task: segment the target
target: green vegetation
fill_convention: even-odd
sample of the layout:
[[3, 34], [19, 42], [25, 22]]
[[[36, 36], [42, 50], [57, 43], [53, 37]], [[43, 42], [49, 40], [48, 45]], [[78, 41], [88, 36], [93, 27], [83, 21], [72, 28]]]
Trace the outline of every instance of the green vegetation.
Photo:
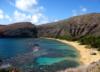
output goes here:
[[67, 40], [74, 41], [78, 41], [82, 44], [84, 45], [88, 45], [92, 47], [93, 48], [95, 48], [100, 51], [100, 36], [97, 37], [89, 35], [90, 36], [85, 36], [81, 38], [77, 39], [72, 38], [74, 37], [68, 36], [57, 36], [56, 38]]
[[97, 48], [100, 52], [100, 35], [99, 37], [91, 36], [86, 36], [84, 37], [79, 39], [79, 43], [80, 41], [82, 45], [83, 44], [89, 45], [94, 48]]
[[55, 38], [67, 40], [71, 40], [72, 42], [73, 38], [70, 36], [65, 35], [63, 36], [58, 36]]

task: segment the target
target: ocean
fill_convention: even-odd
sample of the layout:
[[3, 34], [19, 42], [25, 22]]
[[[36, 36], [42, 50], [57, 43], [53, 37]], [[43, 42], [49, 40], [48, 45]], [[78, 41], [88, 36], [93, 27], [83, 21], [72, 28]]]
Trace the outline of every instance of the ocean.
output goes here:
[[[68, 68], [76, 67], [80, 64], [78, 60], [79, 58], [79, 54], [77, 50], [71, 46], [60, 42], [55, 40], [53, 40], [42, 38], [36, 38], [38, 39], [30, 38], [3, 38], [1, 39], [0, 40], [0, 59], [4, 60], [4, 61], [12, 64], [12, 65], [16, 67], [20, 70], [24, 72], [31, 72], [29, 71], [38, 72], [54, 72], [58, 70], [62, 70]], [[39, 47], [39, 49], [34, 52], [34, 45], [38, 45]]]

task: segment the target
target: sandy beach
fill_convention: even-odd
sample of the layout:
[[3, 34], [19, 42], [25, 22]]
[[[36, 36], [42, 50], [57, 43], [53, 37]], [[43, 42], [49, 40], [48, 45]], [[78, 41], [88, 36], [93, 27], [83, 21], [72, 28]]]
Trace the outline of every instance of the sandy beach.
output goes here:
[[[80, 59], [79, 57], [81, 63], [82, 61], [82, 64], [87, 65], [93, 62], [100, 60], [100, 52], [99, 51], [87, 48], [86, 49], [86, 45], [80, 45], [80, 43], [79, 43], [75, 41], [75, 42], [63, 40], [59, 39], [49, 38], [50, 39], [56, 40], [61, 42], [64, 43], [68, 44], [72, 46], [78, 50], [80, 54]], [[95, 55], [91, 55], [91, 52], [95, 52], [97, 54]]]

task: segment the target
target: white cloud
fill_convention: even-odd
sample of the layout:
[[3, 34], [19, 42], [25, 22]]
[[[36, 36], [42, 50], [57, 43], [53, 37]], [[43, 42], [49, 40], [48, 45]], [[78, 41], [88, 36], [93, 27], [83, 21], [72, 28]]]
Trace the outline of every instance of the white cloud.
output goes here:
[[4, 13], [2, 9], [0, 9], [0, 19], [4, 19]]
[[55, 19], [51, 22], [55, 22], [59, 21], [59, 19]]
[[85, 12], [87, 11], [87, 8], [82, 8], [82, 11]]
[[6, 14], [4, 12], [1, 8], [0, 10], [0, 20], [6, 19], [11, 20], [10, 18], [11, 17]]
[[72, 10], [73, 16], [77, 16], [77, 11], [76, 10]]
[[7, 15], [5, 15], [5, 18], [7, 19], [11, 18]]
[[32, 17], [32, 22], [34, 23], [38, 23], [40, 19], [42, 16], [42, 14], [40, 13], [36, 13], [38, 14], [34, 14]]
[[20, 12], [16, 10], [15, 12], [14, 10], [13, 18], [14, 20], [19, 22], [20, 21], [29, 21], [31, 17], [31, 15], [27, 15], [24, 13]]
[[0, 10], [0, 14], [3, 14], [3, 10], [1, 8]]
[[87, 9], [88, 10], [86, 7], [80, 6], [80, 8], [78, 9], [72, 10], [73, 16], [81, 15], [87, 13]]
[[15, 12], [14, 10], [14, 13], [12, 17], [13, 21], [18, 22], [26, 21], [31, 22], [35, 24], [47, 23], [49, 20], [47, 19], [49, 18], [44, 15], [42, 14], [44, 13], [38, 12], [34, 14], [28, 14], [20, 12], [16, 10]]
[[11, 23], [12, 20], [10, 16], [9, 15], [5, 15], [5, 19], [8, 19]]
[[48, 20], [48, 17], [47, 17], [41, 13], [37, 13], [32, 16], [32, 21], [31, 22], [38, 24], [46, 23], [50, 20]]
[[85, 7], [80, 7], [80, 10], [83, 12], [87, 12], [87, 8]]
[[38, 12], [43, 10], [45, 8], [43, 6], [39, 6], [38, 1], [39, 0], [19, 0], [11, 1], [13, 0], [8, 0], [9, 4], [22, 11], [32, 13]]
[[0, 15], [0, 19], [4, 19], [4, 17], [1, 13]]
[[37, 0], [15, 0], [15, 7], [23, 11], [33, 13], [40, 11], [45, 8], [42, 7], [44, 6], [40, 6], [39, 7], [38, 2]]
[[5, 15], [5, 18], [9, 20], [11, 22], [9, 23], [14, 22], [19, 22], [26, 21], [31, 22], [35, 24], [40, 24], [49, 22], [49, 18], [43, 13], [44, 7], [43, 6], [39, 6], [38, 1], [39, 0], [15, 0], [13, 3], [12, 0], [9, 0], [9, 4], [17, 8], [13, 13], [11, 16]]

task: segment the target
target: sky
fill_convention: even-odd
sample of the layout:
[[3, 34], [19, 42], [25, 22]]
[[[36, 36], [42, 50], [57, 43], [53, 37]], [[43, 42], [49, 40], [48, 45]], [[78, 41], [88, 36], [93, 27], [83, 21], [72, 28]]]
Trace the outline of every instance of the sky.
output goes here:
[[20, 22], [32, 22], [34, 24], [38, 24], [36, 25], [52, 22], [56, 22], [56, 21], [65, 19], [69, 18], [73, 16], [81, 15], [89, 13], [100, 13], [100, 0], [0, 0], [0, 24], [4, 24], [6, 25], [11, 23]]

